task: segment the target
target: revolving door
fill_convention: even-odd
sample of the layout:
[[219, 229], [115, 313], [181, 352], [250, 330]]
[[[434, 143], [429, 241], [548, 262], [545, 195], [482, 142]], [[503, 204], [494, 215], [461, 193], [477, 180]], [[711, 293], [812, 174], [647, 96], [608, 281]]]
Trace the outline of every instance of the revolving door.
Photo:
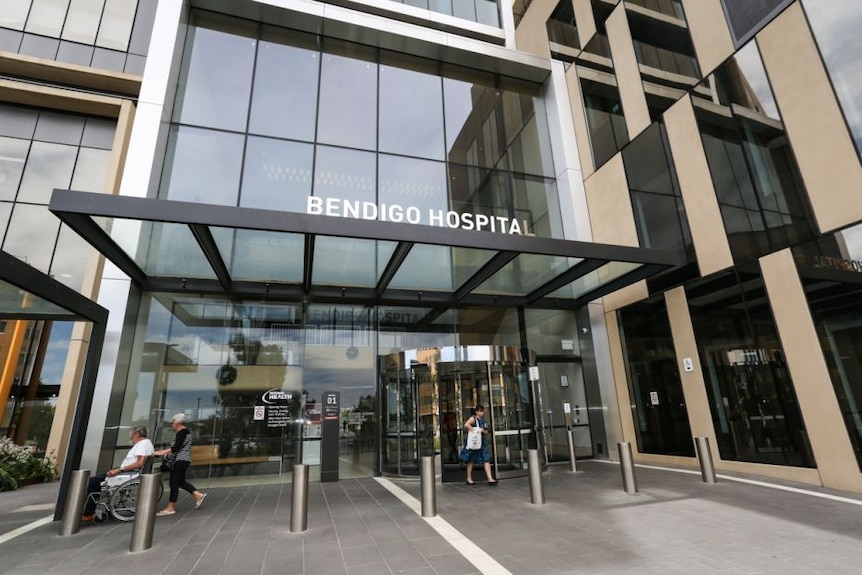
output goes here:
[[485, 405], [485, 417], [491, 432], [488, 443], [494, 477], [504, 478], [526, 474], [526, 449], [540, 447], [536, 428], [535, 389], [528, 375], [528, 366], [536, 364], [532, 353], [525, 354], [518, 348], [494, 346], [461, 346], [410, 350], [386, 356], [380, 358], [382, 442], [381, 449], [381, 466], [384, 473], [398, 475], [418, 475], [420, 456], [440, 453], [444, 480], [463, 480], [463, 468], [458, 456], [466, 440], [464, 424], [477, 404]]

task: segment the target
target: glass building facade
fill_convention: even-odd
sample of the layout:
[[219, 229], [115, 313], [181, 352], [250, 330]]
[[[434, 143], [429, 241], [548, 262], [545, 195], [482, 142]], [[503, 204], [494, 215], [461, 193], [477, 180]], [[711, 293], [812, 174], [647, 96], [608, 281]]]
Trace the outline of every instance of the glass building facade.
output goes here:
[[[157, 443], [168, 441], [170, 415], [185, 412], [194, 436], [192, 474], [201, 486], [290, 481], [291, 465], [308, 462], [314, 479], [417, 474], [420, 456], [438, 454], [444, 480], [460, 478], [464, 422], [477, 402], [488, 405], [494, 472], [505, 478], [526, 473], [526, 450], [537, 448], [545, 466], [566, 461], [571, 432], [577, 457], [614, 457], [613, 443], [629, 441], [639, 462], [695, 466], [693, 437], [711, 440], [718, 470], [770, 476], [862, 492], [856, 313], [862, 196], [854, 27], [862, 16], [852, 2], [801, 0], [699, 3], [686, 0], [515, 2], [360, 1], [160, 2], [153, 0], [7, 1], [0, 9], [0, 67], [10, 86], [0, 93], [0, 253], [106, 308], [109, 320], [44, 304], [11, 273], [0, 270], [0, 432], [69, 462], [104, 469], [127, 451], [127, 426], [146, 424]], [[100, 363], [91, 364], [89, 329], [105, 331]]]

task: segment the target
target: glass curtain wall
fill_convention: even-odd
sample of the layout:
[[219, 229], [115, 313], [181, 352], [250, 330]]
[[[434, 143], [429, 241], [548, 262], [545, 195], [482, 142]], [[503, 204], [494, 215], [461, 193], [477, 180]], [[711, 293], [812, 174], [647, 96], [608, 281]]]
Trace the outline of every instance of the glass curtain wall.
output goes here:
[[[189, 30], [160, 187], [153, 193], [168, 199], [277, 210], [307, 212], [310, 198], [319, 199], [327, 214], [385, 220], [394, 218], [386, 207], [415, 208], [426, 225], [449, 210], [506, 217], [524, 222], [530, 233], [546, 237], [563, 237], [545, 110], [536, 86], [364, 46], [199, 12]], [[333, 283], [360, 283], [364, 272], [385, 264], [394, 246], [387, 242], [332, 240], [316, 245], [315, 259], [324, 275], [330, 261], [348, 261], [358, 277], [330, 278]], [[437, 265], [423, 268], [449, 268], [460, 256], [447, 248], [425, 250], [423, 257]], [[150, 253], [161, 253], [171, 241], [164, 226], [147, 235]]]
[[643, 453], [685, 456], [694, 456], [693, 443], [671, 330], [664, 298], [660, 296], [648, 301], [629, 306], [619, 312], [619, 319], [627, 365], [630, 396], [638, 443], [638, 450]]
[[794, 255], [835, 392], [857, 460], [862, 470], [862, 308], [859, 304], [862, 299], [862, 225], [857, 225], [840, 232], [826, 236], [816, 242], [794, 249]]
[[834, 90], [842, 108], [858, 152], [862, 155], [862, 37], [857, 33], [862, 21], [862, 3], [851, 0], [803, 0], [802, 3], [831, 80]]
[[390, 0], [407, 5], [429, 10], [436, 13], [444, 14], [471, 21], [495, 27], [500, 27], [498, 0]]
[[686, 293], [706, 384], [721, 459], [814, 468], [814, 461], [781, 343], [773, 319], [760, 270], [757, 264], [737, 267], [733, 272], [719, 274], [687, 286]]
[[736, 262], [754, 259], [764, 254], [813, 239], [815, 227], [805, 188], [786, 134], [755, 42], [750, 42], [716, 70], [703, 85], [712, 95], [710, 100], [702, 99], [704, 92], [693, 91], [696, 117], [732, 253]]

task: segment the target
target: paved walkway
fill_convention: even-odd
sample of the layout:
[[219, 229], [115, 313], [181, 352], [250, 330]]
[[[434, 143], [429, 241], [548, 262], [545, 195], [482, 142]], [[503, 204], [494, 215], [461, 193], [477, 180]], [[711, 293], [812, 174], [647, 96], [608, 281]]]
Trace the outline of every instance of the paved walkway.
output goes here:
[[[0, 545], [0, 573], [28, 574], [184, 574], [389, 575], [465, 575], [480, 572], [469, 559], [486, 553], [492, 563], [477, 561], [487, 573], [501, 574], [709, 574], [855, 574], [862, 573], [862, 505], [730, 481], [711, 486], [701, 483], [699, 476], [661, 470], [638, 468], [640, 495], [622, 493], [618, 465], [586, 461], [576, 476], [556, 467], [546, 474], [547, 505], [531, 506], [526, 478], [505, 480], [497, 488], [448, 483], [438, 491], [438, 519], [426, 522], [397, 497], [419, 496], [418, 482], [364, 479], [310, 485], [309, 530], [303, 534], [288, 533], [290, 484], [211, 489], [202, 510], [191, 510], [191, 499], [182, 494], [177, 515], [157, 520], [153, 549], [136, 555], [127, 552], [132, 525], [115, 523], [85, 527], [74, 537], [58, 537], [56, 523], [40, 527]], [[0, 514], [5, 514], [5, 493], [0, 500]]]

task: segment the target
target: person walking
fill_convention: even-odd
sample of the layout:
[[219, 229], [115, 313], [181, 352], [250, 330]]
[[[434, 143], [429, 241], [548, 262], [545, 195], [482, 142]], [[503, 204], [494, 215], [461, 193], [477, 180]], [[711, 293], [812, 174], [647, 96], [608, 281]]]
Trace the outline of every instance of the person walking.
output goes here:
[[176, 514], [175, 505], [178, 499], [179, 489], [181, 488], [191, 494], [195, 500], [194, 508], [198, 510], [207, 494], [197, 490], [193, 485], [186, 480], [186, 472], [191, 463], [191, 451], [192, 439], [191, 434], [186, 425], [186, 414], [179, 413], [174, 415], [171, 420], [171, 427], [176, 433], [173, 444], [168, 448], [156, 451], [155, 455], [163, 456], [170, 454], [174, 454], [174, 460], [170, 472], [170, 496], [167, 506], [155, 514], [160, 517]]
[[461, 460], [467, 464], [466, 473], [466, 484], [475, 485], [472, 475], [474, 464], [479, 464], [483, 465], [488, 486], [496, 486], [498, 482], [492, 477], [487, 439], [489, 432], [484, 417], [484, 409], [483, 405], [476, 405], [470, 418], [466, 421], [464, 426], [467, 431], [467, 442], [461, 454]]

